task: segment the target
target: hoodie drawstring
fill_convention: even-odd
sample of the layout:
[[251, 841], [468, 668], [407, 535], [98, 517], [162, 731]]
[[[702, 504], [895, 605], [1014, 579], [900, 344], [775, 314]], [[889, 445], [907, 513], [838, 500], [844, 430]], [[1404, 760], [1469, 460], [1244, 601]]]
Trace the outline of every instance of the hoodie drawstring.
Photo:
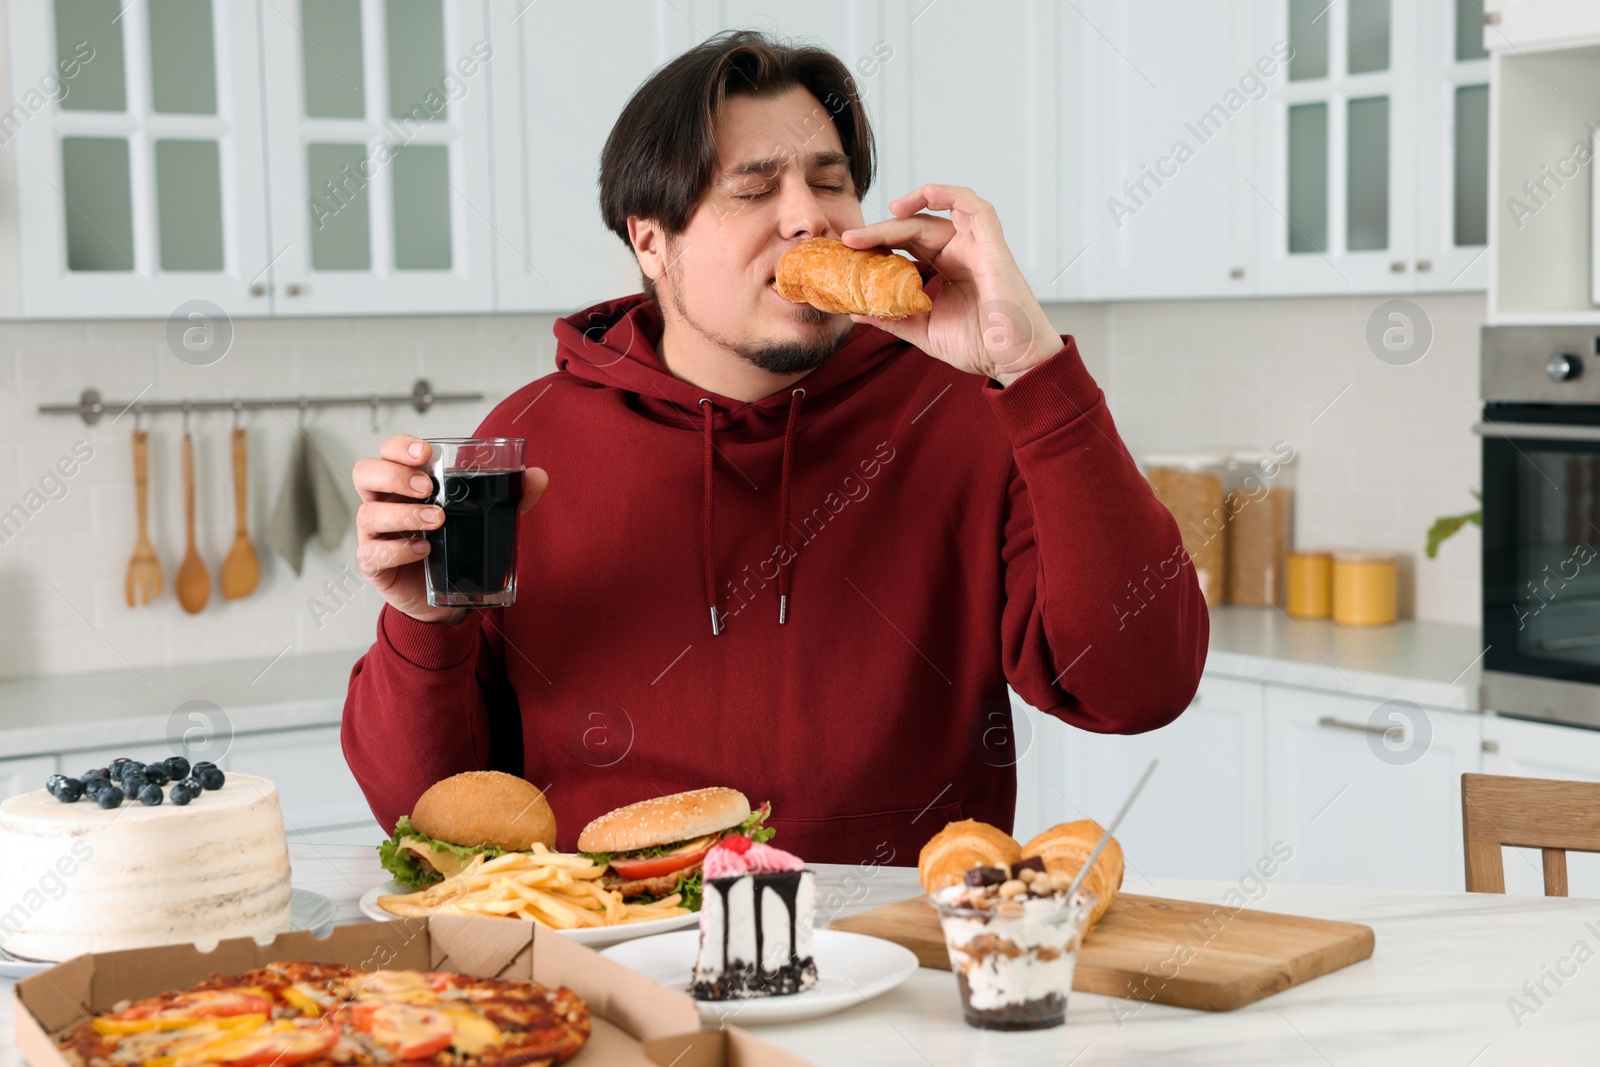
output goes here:
[[703, 452], [704, 484], [703, 488], [704, 506], [703, 560], [706, 597], [710, 615], [712, 635], [718, 636], [721, 631], [716, 599], [714, 564], [714, 487], [713, 483], [714, 463], [714, 406], [710, 398], [700, 398], [699, 405], [704, 413]]
[[[791, 400], [783, 444], [780, 489], [780, 536], [778, 544], [782, 556], [788, 556], [787, 563], [780, 557], [778, 582], [779, 594], [779, 624], [786, 624], [795, 555], [789, 550], [790, 487], [793, 456], [802, 402], [806, 395], [804, 387], [791, 390]], [[716, 603], [714, 536], [714, 405], [710, 398], [699, 399], [699, 405], [704, 413], [703, 448], [704, 483], [703, 560], [706, 600], [710, 616], [713, 637], [721, 634], [721, 622]]]
[[[790, 478], [793, 451], [801, 405], [807, 393], [803, 387], [791, 391], [791, 401], [782, 456], [780, 495], [780, 536], [778, 544], [782, 550], [787, 550], [790, 515]], [[780, 603], [779, 618], [780, 625], [787, 623], [789, 593], [792, 581], [791, 572], [794, 560], [792, 552], [782, 551], [781, 556], [789, 559], [780, 558], [778, 582]]]

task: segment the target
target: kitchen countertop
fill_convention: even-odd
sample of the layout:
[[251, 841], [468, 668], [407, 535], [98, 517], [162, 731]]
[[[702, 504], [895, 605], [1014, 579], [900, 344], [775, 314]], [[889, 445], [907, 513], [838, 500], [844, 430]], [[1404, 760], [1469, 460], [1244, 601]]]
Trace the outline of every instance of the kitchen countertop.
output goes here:
[[1401, 699], [1428, 706], [1471, 712], [1480, 710], [1479, 693], [1484, 648], [1479, 627], [1408, 619], [1383, 627], [1343, 627], [1326, 620], [1292, 619], [1280, 609], [1225, 605], [1211, 610], [1211, 638], [1206, 670], [1210, 673], [1379, 699]]
[[[180, 709], [188, 701], [205, 701], [224, 709], [227, 725], [236, 733], [335, 724], [340, 720], [349, 671], [363, 649], [309, 655], [208, 663], [167, 668], [131, 669], [0, 681], [0, 753], [16, 756], [139, 742], [162, 737], [171, 724], [188, 725]], [[1340, 627], [1326, 621], [1290, 620], [1281, 610], [1226, 605], [1211, 612], [1212, 633], [1207, 665], [1209, 673], [1384, 699], [1406, 699], [1424, 706], [1477, 712], [1482, 648], [1477, 627], [1409, 620], [1378, 628]]]
[[[1148, 1004], [1129, 1015], [1130, 1001], [1076, 992], [1070, 998], [1066, 1028], [1030, 1033], [989, 1033], [964, 1026], [952, 974], [923, 967], [900, 987], [837, 1014], [805, 1022], [750, 1027], [764, 1039], [819, 1064], [850, 1063], [1019, 1067], [1024, 1065], [1209, 1064], [1327, 1067], [1331, 1064], [1480, 1067], [1593, 1063], [1600, 964], [1586, 965], [1600, 947], [1600, 901], [1268, 884], [1253, 908], [1366, 923], [1375, 929], [1374, 957], [1230, 1013], [1212, 1013]], [[291, 844], [295, 885], [333, 898], [340, 922], [360, 920], [358, 897], [387, 878], [369, 847]], [[841, 899], [841, 916], [919, 894], [914, 869], [817, 864], [820, 900]], [[1128, 878], [1125, 890], [1217, 903], [1236, 883]], [[18, 1067], [11, 1014], [0, 1012], [0, 1067]], [[1525, 992], [1523, 983], [1542, 983], [1545, 992]], [[1513, 1017], [1512, 997], [1530, 1010]]]

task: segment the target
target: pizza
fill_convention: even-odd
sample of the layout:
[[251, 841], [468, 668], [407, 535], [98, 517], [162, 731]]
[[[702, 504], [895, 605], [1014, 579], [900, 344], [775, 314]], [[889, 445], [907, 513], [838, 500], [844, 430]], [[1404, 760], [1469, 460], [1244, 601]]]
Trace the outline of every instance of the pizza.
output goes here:
[[568, 1059], [582, 1048], [591, 1032], [588, 1006], [568, 988], [549, 989], [536, 984], [442, 972], [391, 970], [363, 971], [333, 963], [274, 963], [242, 974], [211, 978], [188, 989], [121, 1003], [67, 1032], [59, 1039], [64, 1055], [74, 1067], [344, 1067], [541, 1067]]

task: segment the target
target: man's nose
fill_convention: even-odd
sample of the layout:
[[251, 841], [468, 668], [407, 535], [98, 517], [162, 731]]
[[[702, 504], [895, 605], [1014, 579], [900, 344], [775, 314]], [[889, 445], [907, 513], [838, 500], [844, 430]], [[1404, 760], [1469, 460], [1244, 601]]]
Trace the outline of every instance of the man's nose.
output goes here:
[[781, 233], [786, 238], [811, 238], [828, 235], [829, 222], [818, 195], [804, 179], [783, 182], [778, 195], [782, 196], [780, 218]]

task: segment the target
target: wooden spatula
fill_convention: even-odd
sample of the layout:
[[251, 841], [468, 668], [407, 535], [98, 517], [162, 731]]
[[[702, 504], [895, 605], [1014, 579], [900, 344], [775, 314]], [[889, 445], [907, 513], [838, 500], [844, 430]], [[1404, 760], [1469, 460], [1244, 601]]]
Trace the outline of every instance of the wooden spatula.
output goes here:
[[148, 431], [134, 430], [133, 435], [133, 452], [138, 530], [136, 544], [126, 573], [126, 599], [130, 607], [149, 604], [160, 596], [163, 584], [160, 563], [154, 552], [148, 533]]
[[247, 445], [246, 430], [236, 426], [232, 432], [232, 451], [236, 530], [232, 544], [223, 564], [220, 583], [223, 596], [230, 600], [242, 598], [249, 595], [256, 589], [259, 579], [259, 563], [248, 536], [247, 527]]
[[185, 431], [182, 446], [185, 508], [186, 550], [177, 575], [175, 586], [177, 598], [184, 610], [192, 614], [199, 613], [206, 606], [210, 591], [210, 577], [197, 551], [195, 533], [195, 487], [192, 436]]

